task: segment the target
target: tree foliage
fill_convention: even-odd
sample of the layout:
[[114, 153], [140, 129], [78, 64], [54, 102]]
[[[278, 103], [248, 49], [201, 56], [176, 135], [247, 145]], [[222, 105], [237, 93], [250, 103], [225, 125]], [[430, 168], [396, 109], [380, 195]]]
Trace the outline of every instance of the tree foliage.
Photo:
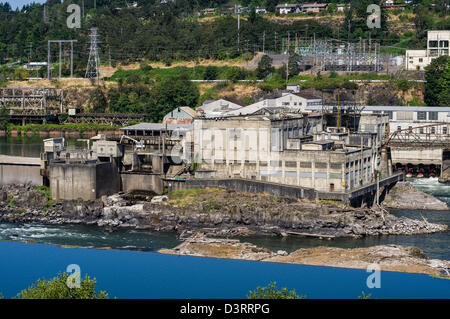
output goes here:
[[268, 55], [264, 55], [261, 59], [258, 64], [257, 71], [257, 76], [259, 79], [263, 79], [273, 72], [274, 69], [272, 65], [273, 60]]
[[6, 131], [10, 118], [9, 109], [8, 110], [4, 104], [0, 109], [0, 130], [4, 130]]
[[70, 276], [66, 273], [60, 273], [58, 276], [50, 280], [40, 279], [28, 288], [20, 292], [16, 297], [18, 299], [108, 299], [108, 294], [104, 291], [100, 291], [96, 292], [95, 287], [96, 283], [96, 279], [90, 279], [87, 275], [80, 283], [80, 288], [69, 288], [67, 284], [67, 280]]
[[267, 287], [259, 287], [259, 285], [255, 291], [250, 291], [248, 295], [247, 294], [247, 299], [304, 299], [304, 296], [300, 296], [296, 294], [295, 290], [289, 290], [285, 288], [278, 289], [276, 282], [270, 282]]
[[441, 56], [433, 60], [425, 69], [426, 84], [425, 85], [425, 95], [424, 99], [427, 105], [434, 106], [450, 106], [450, 56]]
[[99, 85], [92, 94], [91, 94], [89, 102], [89, 106], [90, 108], [93, 113], [104, 113], [108, 107], [108, 103], [105, 95], [103, 91]]

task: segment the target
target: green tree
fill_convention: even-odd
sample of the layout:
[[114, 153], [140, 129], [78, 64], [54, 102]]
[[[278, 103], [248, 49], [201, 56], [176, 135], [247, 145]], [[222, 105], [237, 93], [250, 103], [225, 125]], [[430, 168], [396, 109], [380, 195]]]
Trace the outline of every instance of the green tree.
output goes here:
[[299, 65], [300, 61], [301, 63], [301, 58], [298, 54], [294, 54], [290, 56], [288, 62], [288, 66], [289, 76], [293, 76], [298, 75], [300, 70]]
[[108, 299], [108, 294], [104, 291], [100, 291], [96, 292], [95, 287], [96, 283], [96, 279], [90, 279], [87, 275], [80, 283], [80, 288], [69, 288], [67, 281], [70, 276], [66, 273], [60, 273], [58, 276], [50, 280], [39, 279], [27, 289], [21, 291], [15, 298], [20, 299]]
[[278, 289], [276, 283], [271, 281], [267, 287], [259, 287], [259, 285], [255, 291], [249, 291], [249, 294], [247, 295], [247, 299], [304, 299], [304, 296], [300, 296], [296, 294], [295, 290], [289, 290], [285, 288]]
[[101, 87], [97, 87], [91, 96], [89, 102], [90, 109], [95, 113], [104, 113], [107, 108], [108, 104], [108, 102], [104, 93]]
[[207, 66], [205, 72], [204, 76], [204, 80], [216, 80], [218, 75], [218, 68], [215, 66]]
[[257, 72], [257, 76], [259, 79], [263, 79], [271, 73], [272, 73], [274, 69], [272, 66], [273, 59], [268, 56], [269, 55], [264, 55], [261, 59], [256, 70]]
[[0, 130], [2, 130], [6, 131], [10, 120], [10, 116], [9, 111], [6, 107], [7, 106], [3, 105], [0, 110]]
[[450, 56], [441, 56], [433, 60], [425, 69], [425, 76], [426, 80], [425, 89], [425, 94], [424, 99], [427, 105], [432, 106], [450, 106]]
[[151, 120], [159, 122], [167, 113], [177, 107], [183, 106], [196, 107], [199, 97], [199, 91], [196, 85], [189, 80], [186, 75], [183, 74], [179, 76], [172, 76], [156, 82], [153, 86], [151, 91], [150, 102], [146, 110]]

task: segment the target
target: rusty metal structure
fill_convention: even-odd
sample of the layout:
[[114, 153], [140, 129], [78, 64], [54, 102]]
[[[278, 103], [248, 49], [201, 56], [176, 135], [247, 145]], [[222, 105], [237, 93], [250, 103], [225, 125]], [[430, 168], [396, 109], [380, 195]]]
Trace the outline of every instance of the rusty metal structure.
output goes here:
[[115, 126], [125, 126], [131, 123], [136, 122], [144, 122], [146, 118], [145, 114], [136, 114], [114, 113], [80, 113], [68, 116], [64, 123], [94, 124], [106, 125]]
[[5, 107], [12, 111], [12, 113], [37, 115], [42, 114], [49, 114], [59, 112], [61, 113], [63, 96], [63, 90], [54, 88], [20, 88], [0, 87], [0, 107]]
[[385, 144], [389, 146], [404, 147], [422, 147], [431, 148], [436, 147], [441, 148], [444, 146], [450, 146], [450, 123], [438, 123], [411, 128], [398, 130], [388, 136]]

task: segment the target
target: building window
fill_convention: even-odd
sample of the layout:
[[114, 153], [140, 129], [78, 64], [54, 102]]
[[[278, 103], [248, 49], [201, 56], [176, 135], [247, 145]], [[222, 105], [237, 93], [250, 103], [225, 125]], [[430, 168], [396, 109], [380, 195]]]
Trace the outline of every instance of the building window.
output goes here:
[[429, 112], [429, 120], [437, 121], [438, 119], [438, 112]]
[[419, 58], [419, 63], [423, 63], [423, 58]]
[[424, 134], [424, 128], [420, 128], [419, 130], [420, 134]]
[[420, 120], [426, 120], [427, 118], [427, 112], [422, 111], [418, 111], [420, 112], [417, 112], [417, 119]]
[[438, 47], [438, 41], [429, 41], [429, 47]]
[[442, 130], [442, 132], [445, 136], [448, 132], [448, 129], [445, 125]]
[[401, 131], [401, 126], [397, 126], [397, 131]]
[[394, 119], [393, 118], [393, 111], [388, 111], [387, 113], [389, 117], [390, 120]]
[[445, 47], [444, 48], [450, 47], [449, 46], [449, 41], [447, 40], [441, 40], [439, 43], [441, 48]]

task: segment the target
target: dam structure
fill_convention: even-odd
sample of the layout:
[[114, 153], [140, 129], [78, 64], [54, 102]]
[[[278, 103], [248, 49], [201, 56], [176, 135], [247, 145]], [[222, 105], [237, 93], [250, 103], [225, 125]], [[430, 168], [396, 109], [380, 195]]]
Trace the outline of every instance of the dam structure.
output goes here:
[[[389, 116], [389, 124], [386, 131], [385, 142], [386, 146], [390, 149], [390, 157], [394, 170], [398, 171], [402, 171], [410, 177], [439, 177], [442, 182], [450, 181], [450, 107], [435, 107], [429, 106], [425, 107], [403, 106], [341, 106], [340, 110], [342, 113], [351, 112], [355, 112], [363, 114], [383, 114]], [[308, 112], [317, 112], [320, 108], [313, 106], [307, 108]], [[333, 107], [323, 106], [321, 110], [333, 111]]]
[[192, 122], [183, 118], [183, 123], [177, 124], [175, 119], [171, 119], [171, 123], [143, 123], [121, 128], [122, 138], [109, 140], [101, 135], [92, 138], [84, 149], [76, 151], [67, 150], [63, 139], [46, 139], [40, 169], [45, 184], [49, 186], [53, 198], [68, 200], [79, 199], [92, 200], [119, 192], [139, 194], [162, 194], [167, 191], [197, 187], [222, 187], [248, 192], [261, 192], [315, 200], [319, 199], [343, 201], [355, 206], [376, 204], [393, 185], [404, 178], [403, 172], [393, 172], [389, 151], [384, 144], [389, 117], [382, 114], [353, 114], [349, 118], [333, 113], [301, 113], [289, 111], [270, 115], [262, 114], [216, 118], [192, 113]]

